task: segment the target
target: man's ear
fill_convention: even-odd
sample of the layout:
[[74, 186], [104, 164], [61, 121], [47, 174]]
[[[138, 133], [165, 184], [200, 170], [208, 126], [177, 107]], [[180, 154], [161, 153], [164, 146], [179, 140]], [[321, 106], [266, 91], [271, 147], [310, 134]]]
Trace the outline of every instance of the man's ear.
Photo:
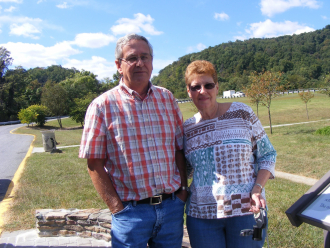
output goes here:
[[120, 61], [119, 60], [115, 60], [115, 62], [117, 69], [120, 74], [123, 74]]

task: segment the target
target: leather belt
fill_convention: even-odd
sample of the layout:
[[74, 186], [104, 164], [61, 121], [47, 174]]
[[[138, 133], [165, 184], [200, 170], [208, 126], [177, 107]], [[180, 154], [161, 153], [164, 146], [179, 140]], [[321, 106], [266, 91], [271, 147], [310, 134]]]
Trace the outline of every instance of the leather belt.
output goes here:
[[144, 204], [157, 205], [161, 203], [162, 203], [162, 201], [171, 197], [173, 193], [169, 193], [171, 194], [167, 194], [155, 195], [155, 196], [144, 199], [137, 201], [135, 202], [138, 204]]

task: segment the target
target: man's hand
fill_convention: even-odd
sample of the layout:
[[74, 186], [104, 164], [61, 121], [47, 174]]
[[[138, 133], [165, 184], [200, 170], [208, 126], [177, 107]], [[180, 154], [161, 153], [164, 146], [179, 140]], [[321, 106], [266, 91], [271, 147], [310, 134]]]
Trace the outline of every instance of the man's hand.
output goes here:
[[89, 159], [87, 160], [88, 166], [88, 171], [94, 185], [94, 186], [99, 194], [103, 200], [107, 205], [112, 214], [114, 214], [120, 211], [124, 208], [122, 203], [109, 177], [105, 171], [104, 168], [105, 160], [103, 159]]
[[179, 190], [176, 194], [177, 197], [184, 202], [186, 202], [188, 197], [188, 191], [186, 190]]

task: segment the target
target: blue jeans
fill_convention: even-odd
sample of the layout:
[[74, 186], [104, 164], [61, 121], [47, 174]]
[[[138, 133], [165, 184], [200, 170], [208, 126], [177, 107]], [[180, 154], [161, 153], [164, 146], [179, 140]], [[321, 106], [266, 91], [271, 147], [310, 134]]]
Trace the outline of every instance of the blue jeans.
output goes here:
[[150, 248], [181, 248], [183, 235], [183, 223], [184, 205], [186, 204], [173, 194], [173, 196], [165, 200], [160, 204], [156, 205], [142, 204], [137, 204], [124, 202], [125, 208], [121, 211], [112, 215], [112, 226], [111, 230], [112, 240], [112, 247], [115, 248], [129, 247], [136, 248], [146, 248], [147, 244], [149, 244]]
[[266, 234], [266, 227], [263, 231], [263, 237], [262, 241], [254, 241], [251, 236], [245, 236], [247, 237], [240, 236], [240, 231], [243, 229], [253, 229], [253, 225], [257, 225], [256, 224], [253, 214], [251, 215], [241, 216], [235, 217], [216, 219], [200, 219], [189, 216], [187, 216], [186, 223], [190, 241], [192, 248], [258, 248], [262, 248], [265, 240]]

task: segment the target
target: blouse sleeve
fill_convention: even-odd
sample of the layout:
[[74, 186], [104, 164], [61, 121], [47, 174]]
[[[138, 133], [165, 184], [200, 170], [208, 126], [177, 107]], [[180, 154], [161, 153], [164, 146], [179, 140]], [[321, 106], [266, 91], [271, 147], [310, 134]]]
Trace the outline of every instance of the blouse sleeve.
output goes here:
[[251, 119], [250, 119], [252, 127], [252, 137], [253, 153], [255, 160], [255, 169], [256, 175], [260, 169], [264, 169], [271, 172], [270, 179], [275, 178], [275, 165], [277, 153], [270, 141], [261, 124], [258, 118], [255, 114], [251, 108]]

